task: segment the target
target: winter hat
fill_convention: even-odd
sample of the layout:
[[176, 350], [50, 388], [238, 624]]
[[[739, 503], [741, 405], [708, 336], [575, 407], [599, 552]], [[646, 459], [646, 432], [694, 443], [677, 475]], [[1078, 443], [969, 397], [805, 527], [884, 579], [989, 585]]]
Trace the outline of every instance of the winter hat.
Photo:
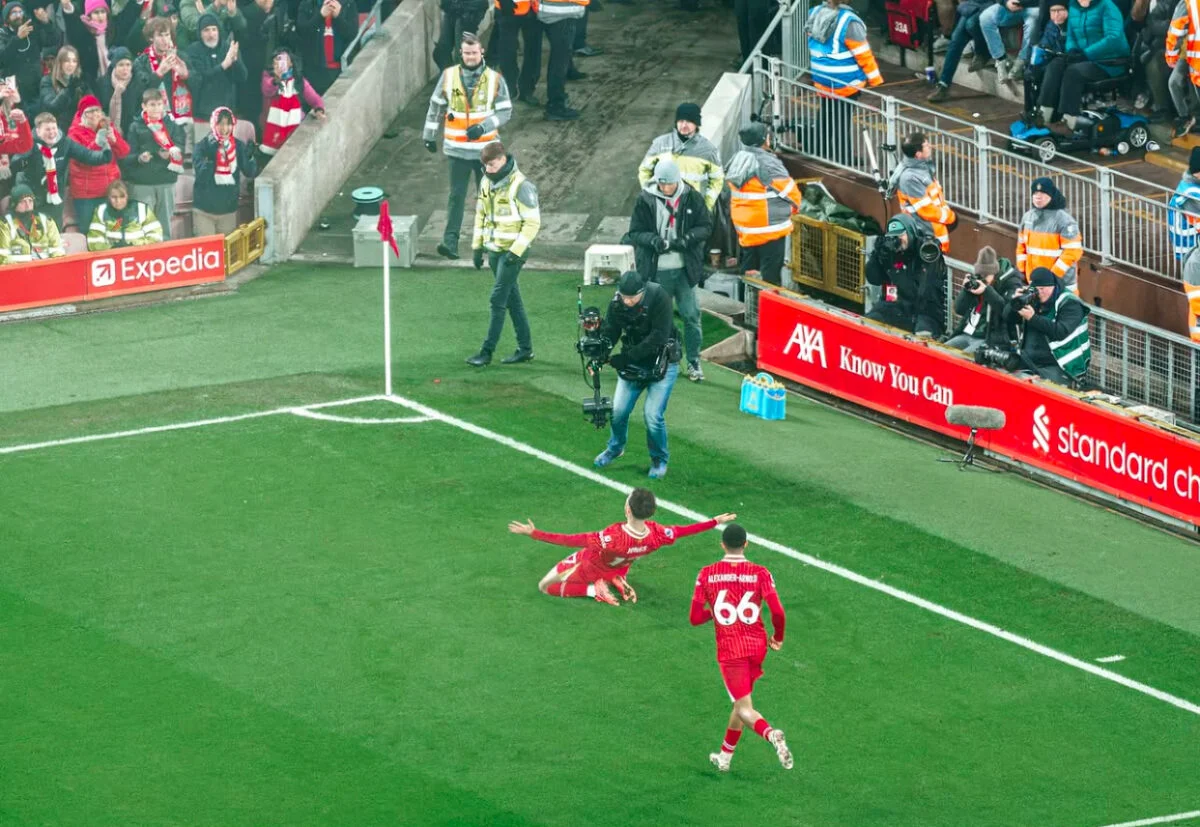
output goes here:
[[1033, 193], [1043, 192], [1049, 194], [1052, 198], [1056, 195], [1060, 194], [1058, 189], [1052, 180], [1047, 177], [1039, 177], [1032, 182], [1031, 191]]
[[99, 99], [93, 95], [88, 94], [83, 96], [80, 100], [77, 109], [77, 115], [80, 116], [89, 109], [94, 108], [102, 108]]
[[119, 61], [126, 60], [133, 61], [133, 56], [130, 50], [123, 46], [114, 46], [108, 49], [107, 54], [109, 65], [109, 74], [111, 75], [112, 70]]
[[24, 4], [29, 12], [32, 12], [38, 9], [51, 7], [55, 0], [29, 0]]
[[618, 294], [631, 297], [638, 295], [644, 291], [645, 285], [640, 275], [634, 270], [624, 272], [619, 278], [618, 285]]
[[1050, 269], [1043, 267], [1038, 267], [1033, 270], [1030, 276], [1030, 284], [1035, 287], [1046, 286], [1054, 286], [1058, 284], [1058, 279]]
[[675, 121], [687, 121], [692, 123], [699, 127], [701, 124], [701, 109], [698, 104], [685, 102], [678, 105], [675, 116]]
[[0, 16], [2, 16], [5, 23], [8, 21], [12, 12], [17, 9], [21, 10], [24, 15], [26, 11], [24, 3], [19, 0], [11, 0], [4, 4]]
[[886, 234], [888, 236], [898, 236], [907, 233], [908, 229], [904, 222], [899, 220], [898, 218], [893, 218], [887, 223]]
[[217, 27], [220, 31], [220, 22], [217, 16], [210, 12], [205, 12], [199, 16], [197, 24], [196, 31], [198, 33], [208, 26]]
[[1200, 171], [1200, 146], [1193, 146], [1189, 157], [1188, 170], [1189, 172], [1194, 174]]
[[672, 158], [661, 158], [654, 167], [653, 178], [653, 183], [679, 183], [681, 179], [681, 174], [677, 164]]
[[989, 246], [984, 246], [979, 250], [975, 264], [974, 269], [975, 274], [980, 276], [993, 275], [997, 275], [999, 271], [999, 264], [997, 255], [994, 249]]
[[11, 191], [11, 199], [10, 201], [11, 209], [15, 212], [21, 200], [26, 197], [33, 198], [34, 196], [33, 190], [27, 185], [23, 184], [17, 184]]
[[760, 122], [754, 122], [742, 128], [739, 132], [739, 137], [743, 145], [750, 147], [760, 147], [766, 142], [767, 132], [765, 125]]
[[94, 11], [102, 9], [106, 11], [109, 11], [108, 3], [104, 0], [85, 0], [84, 5], [84, 10], [85, 16], [90, 16]]

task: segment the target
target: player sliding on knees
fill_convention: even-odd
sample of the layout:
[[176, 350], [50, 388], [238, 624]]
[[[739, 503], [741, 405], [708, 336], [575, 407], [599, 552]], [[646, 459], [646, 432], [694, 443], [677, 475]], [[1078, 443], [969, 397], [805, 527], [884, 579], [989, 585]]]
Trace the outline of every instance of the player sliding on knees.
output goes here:
[[636, 603], [637, 595], [625, 578], [631, 563], [681, 538], [709, 530], [736, 518], [736, 514], [726, 513], [705, 521], [683, 526], [663, 526], [649, 520], [656, 510], [656, 500], [653, 492], [645, 488], [635, 488], [625, 502], [626, 522], [613, 524], [599, 532], [576, 534], [557, 534], [538, 530], [531, 521], [524, 522], [512, 521], [509, 525], [510, 532], [529, 536], [544, 542], [579, 549], [554, 566], [539, 582], [538, 587], [542, 593], [560, 597], [593, 597], [600, 602], [619, 605], [608, 584], [616, 585], [624, 600]]
[[[793, 759], [782, 730], [772, 728], [752, 704], [751, 692], [755, 683], [761, 675], [767, 647], [778, 651], [783, 645], [785, 614], [776, 592], [773, 577], [765, 567], [748, 561], [744, 556], [747, 534], [741, 526], [732, 523], [724, 529], [721, 544], [725, 554], [722, 560], [704, 567], [698, 574], [691, 606], [690, 621], [695, 627], [714, 619], [718, 664], [733, 706], [723, 744], [719, 752], [710, 754], [710, 760], [719, 771], [728, 773], [735, 748], [746, 725], [774, 746], [783, 769], [792, 769]], [[770, 609], [774, 636], [768, 641], [761, 615], [761, 604], [765, 601]]]

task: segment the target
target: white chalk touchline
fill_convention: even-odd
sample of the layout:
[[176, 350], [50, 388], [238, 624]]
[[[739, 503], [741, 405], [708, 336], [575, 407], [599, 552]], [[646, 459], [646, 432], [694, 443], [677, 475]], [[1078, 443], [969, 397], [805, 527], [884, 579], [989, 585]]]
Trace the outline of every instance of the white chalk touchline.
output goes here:
[[1126, 657], [1122, 655], [1114, 655], [1095, 659], [1099, 663], [1113, 663], [1123, 661]]
[[1164, 824], [1200, 818], [1200, 810], [1196, 810], [1189, 812], [1134, 821], [1117, 824], [1107, 825], [1104, 827], [1150, 827], [1154, 825]]
[[[1196, 715], [1200, 715], [1200, 705], [1061, 652], [986, 622], [976, 619], [837, 565], [759, 536], [749, 533], [748, 538], [757, 545], [916, 606], [946, 618], [994, 636], [1034, 652], [1136, 691]], [[394, 395], [386, 398], [398, 405], [534, 457], [554, 466], [628, 495], [632, 488], [588, 469], [514, 439], [446, 414], [415, 401]], [[685, 507], [660, 499], [657, 504], [664, 509], [697, 521], [705, 520], [706, 516]]]

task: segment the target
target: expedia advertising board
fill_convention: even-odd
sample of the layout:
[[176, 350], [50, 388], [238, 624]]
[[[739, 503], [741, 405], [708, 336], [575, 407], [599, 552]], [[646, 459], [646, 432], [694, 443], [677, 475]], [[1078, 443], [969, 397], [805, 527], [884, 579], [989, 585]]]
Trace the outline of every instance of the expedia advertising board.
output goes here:
[[104, 298], [127, 294], [221, 281], [225, 278], [224, 237], [210, 236], [150, 245], [87, 253], [0, 268], [0, 312], [40, 306]]
[[1036, 383], [983, 367], [920, 342], [906, 340], [880, 332], [869, 325], [764, 291], [759, 296], [758, 364], [759, 368], [938, 432], [965, 439], [967, 429], [945, 423], [945, 408], [951, 404], [987, 406], [1003, 410], [1008, 424], [1000, 431], [980, 431], [977, 442], [983, 447], [1195, 525], [1200, 525], [1200, 444], [1111, 411], [1084, 403]]

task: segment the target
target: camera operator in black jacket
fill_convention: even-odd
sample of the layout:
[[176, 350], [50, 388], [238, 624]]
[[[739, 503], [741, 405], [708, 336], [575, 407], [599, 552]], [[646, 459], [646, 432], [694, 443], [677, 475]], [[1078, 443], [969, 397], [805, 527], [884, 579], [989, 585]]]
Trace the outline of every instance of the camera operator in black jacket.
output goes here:
[[1090, 309], [1071, 292], [1063, 288], [1061, 281], [1049, 268], [1039, 267], [1031, 273], [1029, 287], [1018, 291], [1009, 304], [1005, 317], [1024, 327], [1021, 347], [1012, 369], [1023, 369], [1035, 372], [1047, 380], [1069, 386], [1086, 374], [1090, 361], [1090, 343], [1087, 317]]
[[595, 467], [603, 468], [623, 455], [627, 439], [628, 421], [639, 396], [645, 391], [644, 418], [651, 464], [649, 476], [657, 480], [666, 475], [668, 460], [667, 431], [664, 415], [677, 374], [680, 357], [679, 338], [673, 323], [673, 305], [671, 296], [658, 284], [645, 282], [636, 271], [628, 271], [620, 277], [617, 293], [608, 307], [600, 333], [615, 345], [619, 340], [624, 347], [608, 359], [620, 376], [614, 397], [610, 439], [605, 449], [594, 460]]
[[877, 240], [866, 267], [866, 282], [881, 288], [881, 300], [867, 313], [867, 318], [922, 336], [938, 336], [944, 331], [944, 296], [946, 267], [939, 246], [931, 234], [920, 228], [912, 217], [906, 214], [897, 214], [888, 221], [886, 235]]
[[1010, 297], [1024, 281], [1008, 259], [999, 258], [992, 247], [986, 246], [979, 251], [973, 274], [968, 275], [955, 302], [955, 314], [960, 320], [954, 334], [945, 342], [947, 346], [972, 354], [984, 346], [1009, 351], [1017, 338], [1015, 326], [1004, 318]]

